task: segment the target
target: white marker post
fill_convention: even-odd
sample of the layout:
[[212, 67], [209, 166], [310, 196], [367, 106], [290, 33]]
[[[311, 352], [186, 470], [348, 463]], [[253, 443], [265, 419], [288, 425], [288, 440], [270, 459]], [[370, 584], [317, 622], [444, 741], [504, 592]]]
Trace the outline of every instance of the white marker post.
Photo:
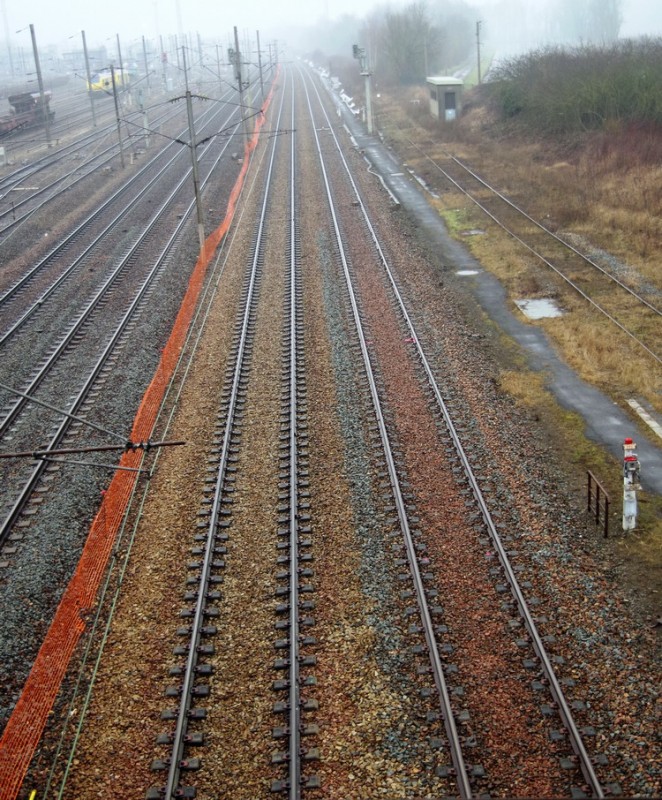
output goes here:
[[623, 515], [622, 526], [624, 531], [634, 530], [636, 526], [637, 512], [637, 497], [636, 493], [640, 488], [640, 464], [636, 452], [636, 445], [631, 438], [625, 438], [623, 446], [624, 455], [623, 462], [623, 479], [624, 483], [623, 496]]

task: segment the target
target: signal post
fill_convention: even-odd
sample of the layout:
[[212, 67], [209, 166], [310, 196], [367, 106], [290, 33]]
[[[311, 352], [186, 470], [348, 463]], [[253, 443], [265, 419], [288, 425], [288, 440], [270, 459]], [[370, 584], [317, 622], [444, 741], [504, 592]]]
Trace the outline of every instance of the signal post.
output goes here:
[[625, 438], [623, 446], [623, 514], [622, 523], [623, 531], [630, 531], [636, 529], [637, 513], [637, 491], [641, 490], [640, 481], [640, 464], [636, 451], [636, 443], [630, 438]]

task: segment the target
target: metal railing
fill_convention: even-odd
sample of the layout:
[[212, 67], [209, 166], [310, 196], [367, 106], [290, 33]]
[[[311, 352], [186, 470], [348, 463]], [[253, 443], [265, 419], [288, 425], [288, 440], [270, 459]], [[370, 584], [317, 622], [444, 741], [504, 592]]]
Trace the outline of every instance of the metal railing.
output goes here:
[[602, 527], [604, 538], [608, 538], [609, 532], [609, 516], [610, 500], [607, 492], [592, 472], [587, 469], [587, 510], [594, 518], [596, 526]]

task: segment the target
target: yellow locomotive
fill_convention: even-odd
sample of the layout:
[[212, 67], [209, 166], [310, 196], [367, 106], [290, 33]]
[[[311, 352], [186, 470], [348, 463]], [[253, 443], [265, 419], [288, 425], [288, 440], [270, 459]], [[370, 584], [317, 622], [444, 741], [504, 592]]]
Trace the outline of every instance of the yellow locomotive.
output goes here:
[[[91, 75], [87, 85], [88, 91], [92, 97], [113, 96], [113, 78], [111, 69], [107, 68], [95, 73]], [[128, 88], [131, 81], [131, 77], [128, 71], [123, 69], [115, 68], [114, 73], [115, 86], [117, 91], [122, 91]]]

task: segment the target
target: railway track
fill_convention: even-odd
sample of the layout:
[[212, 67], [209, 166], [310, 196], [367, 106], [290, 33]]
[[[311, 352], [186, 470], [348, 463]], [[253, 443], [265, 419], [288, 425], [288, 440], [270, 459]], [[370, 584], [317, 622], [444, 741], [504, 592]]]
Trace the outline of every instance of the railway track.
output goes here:
[[[6, 443], [11, 432], [12, 447], [30, 447], [30, 442], [43, 441], [49, 425], [56, 424], [57, 430], [48, 443], [36, 449], [60, 448], [74, 421], [78, 429], [80, 415], [92, 393], [99, 390], [99, 377], [106, 376], [108, 360], [117, 357], [117, 346], [125, 340], [125, 332], [135, 326], [134, 318], [145, 311], [154, 285], [172, 265], [173, 254], [181, 243], [193, 202], [189, 199], [173, 232], [171, 223], [172, 208], [181, 206], [183, 194], [188, 196], [188, 162], [184, 162], [184, 172], [157, 208], [150, 212], [144, 227], [122, 257], [117, 261], [59, 334], [54, 337], [36, 369], [32, 369], [17, 392], [19, 373], [15, 368], [11, 388], [6, 380], [3, 384], [7, 399], [0, 428], [0, 434]], [[14, 342], [27, 320], [34, 326], [50, 302], [55, 303], [56, 293], [63, 281], [75, 278], [96, 248], [109, 247], [107, 235], [114, 233], [125, 214], [133, 211], [133, 203], [129, 203], [85, 248], [83, 252], [18, 319], [1, 339], [10, 364], [16, 359], [8, 344], [21, 348], [21, 341]], [[48, 461], [40, 460], [32, 467], [10, 468], [4, 486], [4, 518], [0, 532], [0, 543], [5, 543], [26, 508], [48, 465]], [[136, 200], [150, 200], [155, 187], [164, 176], [171, 176], [171, 166], [182, 155], [180, 151], [159, 165], [155, 175], [140, 189]], [[72, 374], [80, 371], [91, 357], [91, 367], [72, 403], [64, 398], [72, 391]], [[212, 140], [205, 148], [216, 151], [213, 162], [207, 164], [203, 187], [225, 153], [228, 143], [219, 149]], [[25, 476], [21, 487], [10, 496], [10, 486], [16, 487], [20, 474]], [[63, 421], [57, 424], [57, 408], [67, 409]], [[72, 301], [80, 291], [80, 279], [73, 287]], [[108, 433], [104, 425], [91, 423], [91, 428]], [[159, 253], [156, 258], [146, 258], [146, 251]], [[141, 271], [136, 266], [144, 262], [148, 269]], [[76, 360], [76, 368], [72, 371], [70, 359]], [[86, 222], [80, 228], [87, 230]]]
[[[220, 378], [208, 373], [197, 384], [214, 437], [207, 457], [185, 467], [181, 497], [161, 501], [178, 512], [167, 525], [149, 510], [148, 555], [127, 554], [111, 605], [120, 608], [119, 587], [141, 593], [143, 570], [156, 573], [161, 602], [143, 608], [133, 595], [106, 628], [110, 663], [80, 669], [101, 676], [83, 703], [74, 697], [69, 708], [81, 714], [58, 797], [84, 797], [108, 791], [136, 797], [151, 783], [148, 798], [209, 795], [315, 797], [320, 786], [328, 796], [378, 795], [476, 797], [494, 795], [600, 797], [619, 793], [605, 758], [595, 749], [582, 687], [555, 648], [554, 624], [541, 613], [530, 563], [517, 551], [526, 549], [526, 534], [513, 511], [497, 501], [510, 476], [492, 471], [480, 444], [480, 426], [465, 409], [443, 356], [400, 287], [404, 262], [395, 260], [370, 214], [356, 170], [360, 160], [337, 136], [337, 123], [311, 81], [292, 68], [273, 129], [282, 131], [288, 100], [292, 97], [289, 149], [274, 136], [252, 188], [265, 186], [245, 207], [260, 206], [236, 308], [223, 265], [210, 284], [225, 289], [218, 316], [235, 318], [234, 334], [223, 358], [213, 348], [203, 364], [219, 366]], [[369, 608], [348, 606], [333, 581], [356, 572]], [[376, 724], [364, 734], [367, 699], [361, 684], [374, 682], [384, 693]], [[330, 447], [322, 430], [332, 417], [347, 439], [343, 455], [324, 461]], [[326, 510], [345, 481], [355, 507], [339, 524]], [[145, 783], [146, 730], [159, 730], [152, 779]], [[186, 585], [175, 638], [169, 598], [182, 581]], [[177, 640], [164, 702], [158, 665], [171, 660], [165, 641]], [[119, 729], [126, 735], [125, 755], [111, 748], [100, 765], [97, 742], [116, 742]], [[331, 377], [322, 374], [326, 335], [336, 340]], [[182, 512], [197, 485], [202, 496], [196, 515]], [[371, 639], [352, 638], [363, 625], [348, 612], [369, 619]], [[321, 313], [315, 317], [311, 285], [320, 280]], [[321, 407], [318, 384], [339, 382]], [[136, 678], [131, 703], [119, 684]], [[215, 384], [221, 385], [220, 400], [206, 401]], [[349, 663], [345, 640], [359, 644]], [[310, 199], [323, 200], [324, 213]]]
[[[369, 312], [361, 310], [360, 289], [350, 253], [358, 234], [343, 230], [348, 223], [339, 208], [359, 207], [374, 250], [388, 281], [388, 288], [429, 390], [455, 453], [454, 462], [459, 466], [480, 514], [482, 534], [488, 537], [500, 564], [499, 575], [513, 598], [508, 612], [512, 624], [504, 626], [506, 633], [522, 626], [527, 636], [518, 635], [519, 647], [532, 651], [522, 674], [551, 695], [540, 717], [551, 713], [565, 731], [550, 738], [550, 761], [557, 762], [557, 781], [566, 782], [568, 772], [575, 775], [574, 785], [567, 788], [574, 796], [601, 797], [605, 794], [553, 664], [496, 525], [408, 313], [346, 161], [342, 164], [355, 196], [350, 205], [338, 185], [337, 167], [329, 164], [333, 157], [317, 132], [334, 133], [330, 117], [319, 122], [308, 98], [309, 110], [335, 235], [335, 242], [358, 340], [399, 532], [403, 539], [405, 559], [398, 562], [400, 569], [406, 562], [420, 622], [412, 627], [424, 640], [429, 663], [423, 674], [430, 674], [435, 690], [449, 760], [436, 768], [437, 779], [448, 781], [449, 794], [467, 798], [484, 794], [498, 780], [477, 763], [475, 749], [468, 755], [467, 711], [456, 702], [462, 688], [444, 654], [452, 651], [446, 625], [440, 624], [439, 592], [433, 587], [440, 577], [433, 578], [423, 536], [411, 524], [412, 511], [405, 484], [407, 471], [397, 437], [395, 422], [369, 332]], [[275, 667], [288, 676], [273, 683], [276, 690], [287, 692], [287, 700], [275, 703], [275, 711], [286, 715], [287, 725], [275, 727], [273, 735], [287, 743], [287, 748], [273, 754], [273, 763], [286, 765], [286, 777], [271, 782], [272, 792], [286, 792], [293, 800], [320, 786], [320, 776], [310, 773], [310, 762], [320, 757], [319, 749], [303, 746], [303, 734], [318, 735], [318, 726], [303, 721], [303, 711], [317, 709], [317, 702], [307, 697], [301, 679], [301, 664], [316, 665], [316, 657], [300, 645], [314, 646], [316, 639], [302, 631], [300, 614], [315, 605], [300, 594], [299, 577], [302, 556], [299, 523], [309, 520], [297, 496], [302, 477], [298, 467], [307, 468], [308, 431], [298, 431], [297, 397], [306, 396], [297, 382], [299, 357], [296, 298], [296, 209], [291, 200], [289, 219], [291, 236], [289, 322], [285, 339], [289, 350], [283, 360], [285, 370], [281, 436], [281, 450], [279, 540], [282, 584], [275, 595], [287, 600], [278, 605], [284, 635], [275, 642], [277, 651], [285, 649], [288, 657], [276, 659]], [[240, 447], [242, 426], [233, 419], [239, 401], [247, 398], [239, 390], [249, 382], [249, 364], [241, 359], [254, 348], [248, 335], [256, 316], [247, 304], [237, 336], [237, 354], [223, 437], [219, 441], [219, 471], [205, 540], [207, 544], [204, 560], [195, 563], [201, 578], [190, 644], [176, 652], [189, 654], [182, 683], [167, 691], [181, 698], [171, 757], [154, 765], [168, 771], [168, 784], [150, 789], [149, 798], [168, 797], [194, 792], [193, 786], [180, 784], [182, 770], [199, 769], [203, 763], [187, 754], [188, 721], [204, 714], [193, 705], [196, 695], [206, 697], [209, 689], [196, 683], [196, 660], [205, 623], [204, 607], [212, 589], [204, 579], [218, 545], [224, 554], [226, 537], [219, 525], [224, 504], [235, 502], [224, 480], [232, 445]], [[261, 239], [258, 233], [247, 293], [255, 301]], [[266, 194], [258, 229], [262, 231], [269, 198]], [[476, 527], [473, 503], [464, 525]], [[340, 142], [334, 138], [335, 151], [342, 159]], [[189, 744], [198, 747], [202, 740], [194, 735]], [[569, 753], [558, 755], [560, 739]], [[496, 591], [492, 603], [504, 603]], [[290, 197], [296, 196], [292, 177]], [[303, 574], [313, 577], [309, 567]], [[311, 594], [315, 587], [305, 584]]]
[[[27, 290], [55, 261], [65, 255], [72, 260], [68, 269], [59, 273], [46, 289], [38, 285], [36, 301], [26, 309], [22, 308], [16, 313], [17, 321], [3, 332], [0, 342], [4, 344], [29, 317], [41, 308], [44, 302], [62, 282], [79, 268], [81, 261], [106, 232], [111, 232], [125, 216], [135, 212], [138, 202], [146, 199], [151, 202], [149, 194], [159, 180], [167, 176], [170, 168], [181, 161], [186, 162], [183, 151], [177, 149], [175, 142], [170, 142], [142, 168], [87, 216], [48, 253], [20, 275], [0, 296], [0, 306], [6, 319], [11, 312], [9, 302], [20, 296], [24, 304], [27, 298], [23, 297]], [[86, 242], [93, 225], [101, 226], [101, 231], [91, 245]], [[208, 110], [200, 121], [206, 126], [216, 118], [217, 114], [210, 114]], [[70, 252], [74, 245], [78, 245], [81, 255], [74, 257]]]
[[[91, 176], [98, 176], [102, 170], [113, 163], [119, 151], [119, 145], [115, 140], [115, 131], [111, 126], [97, 130], [72, 144], [46, 155], [33, 164], [6, 177], [0, 184], [0, 200], [4, 198], [6, 207], [0, 211], [0, 245], [38, 211], [48, 211], [49, 203], [56, 203], [65, 191], [69, 192], [82, 181]], [[153, 125], [164, 125], [177, 116], [177, 112], [170, 109], [162, 113], [160, 117], [154, 120]], [[98, 150], [88, 157], [86, 152], [101, 145], [102, 149]], [[110, 136], [114, 138], [107, 147], [102, 143]], [[52, 171], [56, 174], [51, 177], [42, 173]], [[42, 186], [32, 186], [38, 179]], [[76, 165], [71, 168], [72, 160]]]
[[[158, 743], [169, 746], [169, 755], [152, 763], [152, 769], [167, 776], [165, 785], [152, 787], [147, 794], [148, 798], [195, 796], [197, 790], [183, 777], [200, 768], [201, 759], [189, 753], [205, 744], [206, 737], [198, 728], [208, 711], [197, 702], [210, 695], [209, 678], [215, 669], [207, 660], [215, 654], [215, 645], [207, 643], [219, 631], [213, 622], [220, 614], [217, 604], [221, 599], [219, 587], [224, 581], [226, 544], [232, 522], [231, 513], [240, 460], [243, 416], [251, 374], [258, 308], [265, 256], [265, 242], [269, 211], [273, 201], [273, 176], [278, 140], [275, 136], [271, 146], [262, 202], [252, 245], [252, 255], [245, 279], [232, 345], [232, 359], [225, 369], [226, 379], [216, 425], [218, 439], [211, 458], [213, 477], [206, 490], [205, 505], [201, 511], [204, 529], [196, 537], [198, 544], [191, 550], [190, 575], [184, 599], [188, 606], [181, 614], [188, 622], [180, 631], [184, 644], [176, 647], [174, 653], [179, 662], [170, 672], [179, 682], [165, 693], [178, 699], [178, 706], [165, 710], [161, 718], [174, 721], [174, 729], [159, 736]], [[289, 558], [283, 557], [288, 566], [280, 572], [290, 580], [287, 640], [290, 694], [283, 711], [289, 710], [290, 741], [299, 753], [300, 717], [298, 671], [299, 667], [298, 598], [297, 487], [298, 476], [297, 411], [297, 336], [298, 314], [296, 308], [296, 241], [294, 237], [291, 241], [290, 303], [289, 325], [285, 335], [291, 348], [284, 366], [288, 386], [284, 400], [288, 413], [284, 426], [287, 432], [281, 459], [287, 492]], [[299, 761], [282, 757], [297, 772], [293, 784], [298, 787]], [[290, 204], [294, 204], [292, 170], [290, 186]]]
[[[80, 119], [89, 116], [89, 102], [85, 94], [76, 101], [79, 107], [62, 125], [63, 138], [68, 142], [53, 147], [42, 155], [12, 170], [0, 178], [0, 242], [4, 241], [18, 227], [48, 203], [58, 199], [62, 190], [70, 191], [79, 181], [113, 163], [113, 157], [118, 155], [117, 128], [113, 104], [97, 104], [99, 120], [92, 130]], [[144, 150], [146, 137], [150, 137], [150, 130], [160, 136], [172, 134], [172, 139], [183, 134], [170, 126], [170, 122], [185, 117], [185, 107], [162, 103], [143, 109], [128, 109], [122, 114], [124, 148], [131, 153]], [[233, 93], [226, 88], [219, 93], [218, 102], [224, 102]], [[152, 135], [152, 141], [166, 141]], [[57, 139], [58, 128], [56, 124], [53, 134]]]
[[[274, 684], [286, 693], [287, 700], [275, 703], [274, 711], [285, 716], [286, 725], [274, 728], [274, 737], [287, 743], [287, 748], [273, 754], [271, 761], [285, 765], [287, 776], [272, 783], [270, 791], [285, 793], [292, 800], [301, 797], [303, 791], [320, 788], [319, 776], [310, 769], [319, 758], [319, 748], [305, 745], [306, 738], [318, 735], [319, 727], [308, 718], [318, 708], [318, 701], [308, 695], [315, 682], [313, 671], [317, 661], [314, 651], [318, 639], [310, 632], [315, 624], [315, 606], [312, 562], [314, 555], [309, 497], [309, 448], [305, 362], [303, 306], [297, 180], [297, 139], [293, 133], [290, 142], [290, 179], [288, 276], [285, 321], [283, 327], [283, 391], [282, 396], [279, 492], [278, 564], [276, 598], [277, 629], [279, 636], [274, 645], [277, 652], [286, 651], [286, 657], [277, 659], [273, 667], [287, 676]], [[296, 113], [293, 83], [290, 77], [292, 97], [290, 129], [296, 131]]]
[[422, 159], [455, 188], [461, 192], [497, 225], [540, 261], [594, 311], [604, 317], [650, 358], [658, 364], [662, 364], [662, 353], [659, 348], [659, 327], [662, 314], [657, 297], [659, 293], [630, 285], [619, 277], [613, 270], [603, 265], [537, 220], [478, 174], [467, 164], [448, 152], [443, 165], [433, 158], [419, 145], [409, 139], [408, 143]]
[[[511, 612], [516, 619], [515, 628], [521, 622], [528, 636], [519, 645], [531, 648], [533, 657], [526, 666], [533, 667], [541, 685], [547, 687], [564, 731], [558, 738], [566, 738], [573, 756], [560, 758], [563, 770], [578, 768], [581, 778], [571, 790], [576, 796], [605, 797], [605, 792], [597, 776], [595, 767], [560, 681], [556, 676], [552, 657], [548, 652], [505, 545], [493, 519], [477, 478], [429, 361], [420, 343], [420, 339], [363, 202], [328, 115], [324, 114], [324, 122], [315, 126], [317, 130], [328, 130], [333, 137], [336, 150], [352, 188], [353, 204], [360, 209], [362, 221], [387, 281], [387, 289], [401, 319], [407, 341], [422, 372], [426, 390], [434, 400], [437, 413], [443, 421], [454, 452], [453, 460], [462, 466], [462, 480], [467, 482], [486, 534], [498, 558], [502, 576], [514, 602]], [[369, 383], [399, 526], [402, 533], [430, 663], [430, 669], [439, 698], [452, 765], [450, 770], [442, 769], [443, 774], [453, 774], [455, 785], [453, 795], [472, 798], [483, 789], [483, 770], [469, 767], [464, 753], [467, 737], [459, 734], [462, 724], [447, 684], [447, 665], [442, 664], [443, 640], [438, 637], [439, 628], [433, 620], [432, 605], [429, 600], [430, 588], [423, 576], [428, 559], [420, 557], [420, 546], [413, 534], [402, 484], [406, 472], [401, 459], [398, 467], [391, 438], [397, 425], [387, 423], [390, 414], [382, 408], [385, 393], [373, 371], [373, 363], [379, 359], [368, 345], [370, 334], [364, 330], [364, 320], [370, 316], [369, 312], [361, 313], [355, 269], [346, 255], [344, 242], [349, 238], [355, 242], [360, 234], [343, 232], [338, 206], [347, 207], [347, 200], [337, 199], [324, 162], [323, 149], [317, 139], [329, 206], [333, 215], [338, 249], [352, 309], [352, 314], [361, 343], [361, 353]]]

